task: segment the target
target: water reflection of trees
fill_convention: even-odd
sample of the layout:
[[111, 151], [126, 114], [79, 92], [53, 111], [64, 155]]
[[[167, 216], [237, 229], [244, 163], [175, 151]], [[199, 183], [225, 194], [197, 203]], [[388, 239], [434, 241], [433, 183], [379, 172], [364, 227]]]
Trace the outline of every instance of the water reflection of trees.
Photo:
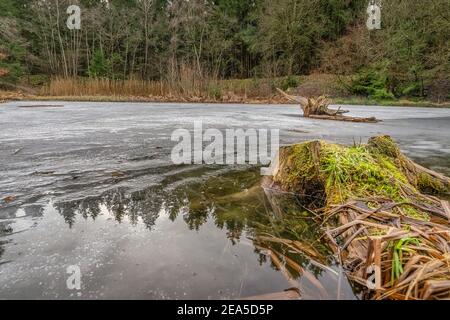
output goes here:
[[[296, 196], [267, 192], [252, 185], [257, 185], [260, 178], [258, 174], [241, 172], [213, 178], [206, 181], [186, 184], [173, 188], [169, 188], [163, 184], [135, 192], [129, 192], [125, 189], [110, 190], [99, 197], [67, 202], [56, 203], [55, 207], [69, 226], [73, 226], [78, 217], [95, 220], [105, 209], [118, 222], [123, 222], [125, 218], [134, 226], [141, 221], [150, 231], [163, 211], [173, 221], [181, 217], [189, 229], [198, 230], [209, 221], [214, 223], [217, 228], [226, 230], [228, 238], [235, 244], [244, 236], [252, 240], [260, 263], [271, 262], [273, 268], [280, 269], [279, 260], [284, 264], [285, 271], [295, 280], [307, 270], [317, 277], [324, 271], [321, 265], [329, 264], [326, 257], [329, 249], [320, 241], [320, 231], [309, 213], [302, 208]], [[305, 246], [300, 250], [295, 250], [278, 239], [295, 240], [298, 247]]]
[[[100, 196], [71, 201], [56, 202], [53, 206], [71, 228], [80, 219], [98, 219], [100, 215], [107, 214], [119, 223], [142, 224], [150, 230], [154, 227], [158, 218], [163, 214], [171, 220], [182, 219], [190, 230], [198, 230], [207, 223], [213, 223], [217, 228], [225, 230], [229, 240], [235, 244], [246, 238], [252, 242], [257, 259], [261, 265], [270, 264], [273, 269], [281, 270], [293, 286], [300, 279], [307, 278], [321, 291], [325, 291], [319, 282], [310, 279], [320, 277], [330, 264], [328, 248], [321, 241], [322, 234], [315, 218], [302, 208], [300, 200], [295, 196], [268, 191], [258, 187], [260, 179], [258, 172], [247, 171], [230, 173], [224, 176], [214, 177], [204, 181], [187, 183], [172, 187], [177, 181], [171, 181], [139, 191], [131, 192], [123, 187], [108, 191]], [[44, 209], [40, 206], [29, 206], [24, 209], [27, 216], [41, 216]], [[14, 218], [17, 208], [11, 211], [1, 211], [4, 219]], [[2, 256], [4, 243], [0, 242], [0, 257]], [[12, 231], [5, 229], [3, 233]]]
[[63, 216], [66, 223], [71, 227], [76, 223], [77, 216], [81, 216], [82, 218], [95, 220], [102, 213], [102, 207], [104, 207], [108, 213], [112, 215], [117, 222], [122, 223], [125, 216], [132, 225], [137, 225], [140, 219], [144, 223], [146, 227], [150, 229], [154, 226], [155, 222], [159, 215], [164, 199], [161, 195], [161, 190], [150, 188], [146, 190], [130, 193], [123, 189], [119, 188], [105, 192], [101, 197], [92, 197], [79, 200], [60, 202], [54, 204], [54, 208]]
[[[166, 213], [171, 221], [175, 221], [180, 215], [190, 230], [198, 230], [209, 221], [213, 221], [217, 228], [226, 230], [228, 238], [234, 243], [238, 242], [244, 233], [248, 237], [253, 238], [260, 234], [269, 234], [279, 238], [294, 239], [307, 239], [313, 242], [320, 238], [320, 232], [314, 226], [309, 213], [303, 210], [297, 198], [293, 196], [268, 192], [263, 192], [262, 188], [252, 187], [259, 182], [259, 175], [238, 172], [222, 177], [215, 177], [203, 182], [191, 183], [172, 188], [165, 188], [163, 184], [134, 192], [129, 192], [123, 188], [109, 190], [99, 197], [93, 197], [72, 201], [59, 202], [54, 204], [55, 209], [61, 214], [68, 225], [72, 227], [78, 217], [95, 220], [102, 212], [102, 207], [119, 223], [123, 222], [125, 218], [133, 225], [137, 225], [140, 221], [151, 231], [162, 211]], [[317, 247], [321, 246], [319, 241]]]

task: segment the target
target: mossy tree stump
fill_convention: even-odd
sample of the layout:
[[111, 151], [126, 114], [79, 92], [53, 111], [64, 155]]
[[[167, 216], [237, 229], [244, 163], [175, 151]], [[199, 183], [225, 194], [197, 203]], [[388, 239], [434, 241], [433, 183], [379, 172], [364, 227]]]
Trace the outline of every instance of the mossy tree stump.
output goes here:
[[402, 154], [395, 142], [389, 136], [378, 136], [370, 139], [367, 145], [356, 145], [348, 147], [321, 141], [313, 141], [280, 148], [278, 170], [274, 174], [272, 180], [275, 185], [285, 191], [296, 193], [306, 200], [311, 199], [307, 205], [321, 216], [323, 230], [341, 263], [348, 272], [348, 277], [366, 289], [367, 298], [420, 299], [450, 297], [450, 229], [449, 225], [450, 213], [448, 202], [437, 197], [440, 193], [448, 193], [450, 189], [450, 178], [420, 166]]

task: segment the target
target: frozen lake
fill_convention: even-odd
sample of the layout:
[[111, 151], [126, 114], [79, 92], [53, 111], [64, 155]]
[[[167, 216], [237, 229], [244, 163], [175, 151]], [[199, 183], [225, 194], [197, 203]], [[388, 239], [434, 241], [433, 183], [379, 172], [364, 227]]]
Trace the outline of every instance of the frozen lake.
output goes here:
[[[259, 182], [258, 168], [247, 165], [237, 166], [173, 165], [170, 158], [172, 148], [171, 133], [178, 128], [193, 130], [194, 121], [202, 121], [204, 129], [279, 129], [282, 145], [316, 138], [343, 143], [364, 142], [373, 135], [389, 134], [397, 141], [404, 152], [418, 162], [442, 173], [450, 175], [450, 109], [362, 106], [344, 106], [352, 116], [374, 116], [384, 121], [376, 124], [325, 121], [301, 118], [299, 107], [291, 105], [177, 104], [145, 103], [26, 102], [0, 103], [0, 298], [25, 298], [29, 299], [56, 298], [219, 299], [244, 297], [284, 290], [293, 286], [275, 267], [254, 242], [255, 235], [266, 227], [271, 231], [278, 222], [261, 188], [251, 189]], [[335, 274], [341, 272], [332, 260], [326, 261], [331, 270], [319, 270], [305, 257], [297, 257], [297, 262], [318, 279], [322, 287], [315, 286], [303, 275], [296, 275], [295, 280], [304, 298], [356, 298], [357, 294], [344, 279], [338, 295]], [[66, 268], [71, 265], [80, 266], [82, 274], [82, 289], [73, 291], [66, 287]], [[303, 240], [322, 246], [312, 224], [306, 219], [298, 233]], [[20, 108], [34, 104], [61, 105], [65, 107]]]

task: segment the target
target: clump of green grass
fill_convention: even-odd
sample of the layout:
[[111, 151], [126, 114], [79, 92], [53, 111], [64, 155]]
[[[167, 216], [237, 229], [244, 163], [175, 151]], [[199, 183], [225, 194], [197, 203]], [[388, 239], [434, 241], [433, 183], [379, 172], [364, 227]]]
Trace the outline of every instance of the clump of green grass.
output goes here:
[[416, 246], [420, 245], [420, 240], [416, 238], [407, 237], [399, 240], [395, 243], [391, 243], [390, 245], [392, 248], [392, 260], [391, 281], [391, 285], [404, 273], [403, 266], [403, 259], [405, 254], [412, 254], [416, 252], [408, 246], [412, 245], [416, 245]]

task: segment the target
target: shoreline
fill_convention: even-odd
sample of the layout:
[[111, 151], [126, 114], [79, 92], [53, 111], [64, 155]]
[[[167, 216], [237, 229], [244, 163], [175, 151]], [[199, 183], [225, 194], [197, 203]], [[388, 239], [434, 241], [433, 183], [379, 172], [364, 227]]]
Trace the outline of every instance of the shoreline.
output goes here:
[[[85, 96], [60, 96], [30, 95], [17, 92], [0, 92], [0, 104], [12, 101], [59, 101], [82, 102], [119, 102], [142, 103], [202, 103], [227, 104], [271, 104], [278, 105], [295, 104], [283, 97], [276, 95], [269, 98], [250, 98], [235, 96], [229, 99], [215, 99], [200, 97], [179, 97], [169, 96], [165, 97], [159, 96], [118, 96], [114, 95], [108, 96], [101, 95]], [[337, 97], [331, 99], [333, 105], [362, 105], [402, 107], [444, 108], [450, 108], [450, 100], [442, 103], [427, 101], [395, 100], [385, 100], [377, 101], [359, 97]]]

